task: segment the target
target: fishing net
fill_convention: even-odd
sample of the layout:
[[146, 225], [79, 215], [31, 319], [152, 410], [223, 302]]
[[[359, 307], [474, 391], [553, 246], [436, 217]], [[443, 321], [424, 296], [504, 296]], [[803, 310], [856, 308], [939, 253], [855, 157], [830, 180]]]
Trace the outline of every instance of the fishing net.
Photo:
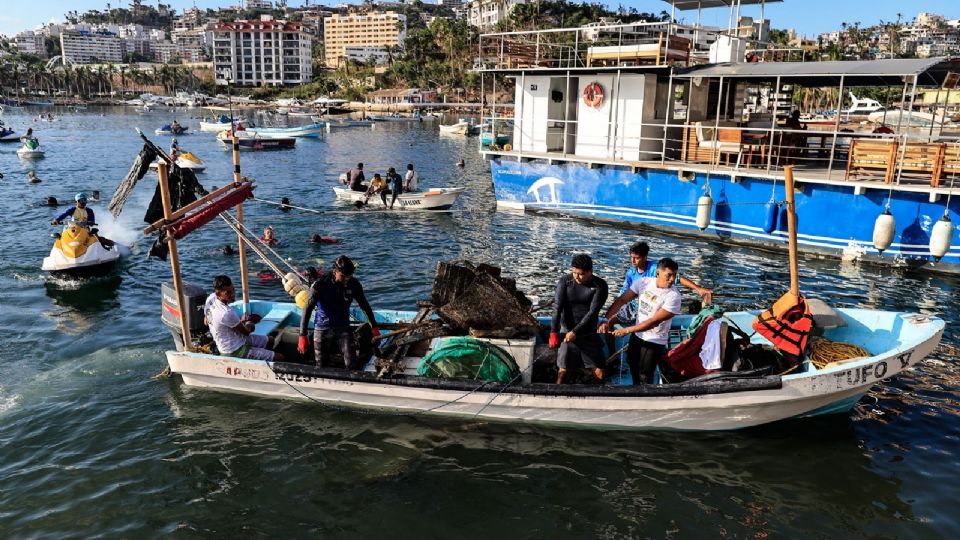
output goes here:
[[520, 371], [515, 361], [507, 351], [490, 343], [468, 337], [456, 337], [444, 341], [442, 345], [423, 358], [417, 370], [417, 375], [441, 378], [456, 378], [508, 383], [516, 378]]

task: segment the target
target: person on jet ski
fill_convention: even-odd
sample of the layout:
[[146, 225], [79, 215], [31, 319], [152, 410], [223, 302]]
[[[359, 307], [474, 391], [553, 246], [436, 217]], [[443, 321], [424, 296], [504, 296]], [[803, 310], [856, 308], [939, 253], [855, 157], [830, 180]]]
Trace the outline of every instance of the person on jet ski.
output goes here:
[[178, 134], [182, 131], [182, 127], [176, 119], [172, 122], [171, 126], [171, 130], [173, 134]]
[[59, 225], [63, 224], [63, 220], [69, 217], [80, 226], [88, 227], [95, 224], [95, 216], [93, 210], [87, 207], [87, 194], [82, 192], [75, 195], [75, 200], [76, 204], [68, 208], [61, 214], [51, 221], [51, 225]]

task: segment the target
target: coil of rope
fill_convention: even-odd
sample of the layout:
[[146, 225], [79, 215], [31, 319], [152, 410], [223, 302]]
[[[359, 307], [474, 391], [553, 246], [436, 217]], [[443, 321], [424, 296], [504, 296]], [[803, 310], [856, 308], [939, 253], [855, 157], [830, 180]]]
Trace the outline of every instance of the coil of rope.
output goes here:
[[870, 357], [872, 355], [860, 346], [850, 343], [834, 341], [824, 338], [820, 338], [811, 342], [808, 360], [815, 365], [818, 369], [822, 369], [831, 364], [836, 364], [855, 359]]

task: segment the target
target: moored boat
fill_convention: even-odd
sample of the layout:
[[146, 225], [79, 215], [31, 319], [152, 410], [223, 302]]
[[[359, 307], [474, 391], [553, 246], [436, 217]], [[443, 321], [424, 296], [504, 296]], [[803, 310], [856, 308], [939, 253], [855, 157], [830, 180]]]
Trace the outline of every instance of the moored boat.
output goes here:
[[443, 124], [439, 125], [440, 132], [442, 133], [458, 135], [467, 135], [471, 129], [471, 125], [469, 122], [461, 120], [454, 124], [447, 125]]
[[246, 131], [266, 136], [304, 137], [309, 137], [314, 138], [322, 136], [327, 126], [322, 123], [312, 123], [307, 125], [282, 128], [278, 127], [263, 127], [251, 128]]
[[[294, 148], [296, 142], [296, 138], [279, 135], [261, 134], [239, 130], [235, 132], [237, 136], [239, 146], [241, 150], [260, 150], [283, 149]], [[230, 131], [222, 131], [216, 136], [225, 149], [229, 150], [232, 146]]]
[[[451, 207], [466, 189], [461, 187], [446, 187], [444, 188], [433, 188], [420, 192], [405, 193], [398, 196], [395, 207], [406, 210], [445, 210]], [[379, 195], [368, 196], [363, 192], [355, 191], [345, 188], [333, 188], [338, 201], [353, 203], [359, 203], [376, 207], [384, 207]], [[388, 195], [387, 200], [390, 201], [392, 197]]]

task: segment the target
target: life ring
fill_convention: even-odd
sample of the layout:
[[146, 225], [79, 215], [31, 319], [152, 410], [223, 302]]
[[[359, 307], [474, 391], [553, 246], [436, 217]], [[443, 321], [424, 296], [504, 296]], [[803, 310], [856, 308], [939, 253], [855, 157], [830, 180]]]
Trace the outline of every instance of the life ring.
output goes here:
[[592, 108], [599, 108], [603, 100], [603, 87], [597, 82], [592, 82], [586, 86], [583, 92], [583, 100], [586, 105]]

